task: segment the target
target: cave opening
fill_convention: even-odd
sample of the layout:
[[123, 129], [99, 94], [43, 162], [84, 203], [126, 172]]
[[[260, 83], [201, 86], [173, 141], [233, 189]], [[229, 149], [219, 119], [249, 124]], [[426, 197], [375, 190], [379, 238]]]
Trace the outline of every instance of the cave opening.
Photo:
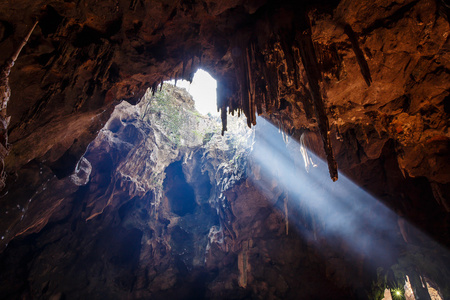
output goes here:
[[214, 116], [219, 114], [217, 110], [216, 102], [217, 97], [216, 93], [217, 85], [217, 81], [206, 71], [202, 69], [198, 69], [194, 74], [191, 82], [186, 80], [176, 80], [167, 81], [167, 83], [174, 85], [178, 87], [185, 88], [192, 96], [195, 102], [195, 107], [197, 111], [204, 115], [210, 114]]

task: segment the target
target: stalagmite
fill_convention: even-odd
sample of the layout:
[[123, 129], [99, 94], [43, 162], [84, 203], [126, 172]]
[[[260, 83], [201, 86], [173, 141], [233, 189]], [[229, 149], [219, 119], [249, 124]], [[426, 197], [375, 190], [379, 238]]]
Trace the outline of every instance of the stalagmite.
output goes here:
[[251, 243], [251, 239], [250, 241], [243, 241], [242, 244], [242, 251], [239, 253], [238, 258], [238, 266], [240, 275], [239, 276], [239, 286], [245, 288], [247, 287], [248, 279], [248, 271], [249, 267], [248, 262], [248, 258], [249, 244]]
[[426, 283], [423, 279], [423, 278], [415, 267], [411, 267], [407, 272], [407, 274], [410, 279], [411, 285], [413, 289], [414, 294], [417, 300], [418, 299], [431, 300], [431, 298], [426, 287]]

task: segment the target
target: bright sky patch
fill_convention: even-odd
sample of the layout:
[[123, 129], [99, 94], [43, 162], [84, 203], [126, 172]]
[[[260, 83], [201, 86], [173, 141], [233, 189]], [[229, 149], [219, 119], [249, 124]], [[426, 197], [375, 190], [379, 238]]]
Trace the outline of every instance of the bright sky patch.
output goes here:
[[[192, 96], [195, 102], [195, 107], [201, 114], [205, 115], [210, 112], [213, 115], [218, 115], [216, 101], [216, 94], [217, 82], [210, 74], [200, 68], [195, 74], [191, 85], [188, 81], [182, 80], [177, 80], [177, 87], [181, 87], [186, 89]], [[175, 80], [172, 80], [167, 82], [175, 85]]]

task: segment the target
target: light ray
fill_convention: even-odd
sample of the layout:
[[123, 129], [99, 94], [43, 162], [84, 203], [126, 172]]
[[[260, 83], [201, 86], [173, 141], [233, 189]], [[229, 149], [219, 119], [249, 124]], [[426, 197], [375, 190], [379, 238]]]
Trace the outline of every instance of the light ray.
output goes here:
[[[259, 179], [253, 178], [253, 182], [269, 198], [276, 196], [271, 183], [274, 178], [287, 194], [292, 207], [297, 207], [297, 213], [305, 210], [317, 219], [320, 228], [307, 227], [302, 220], [289, 220], [290, 223], [294, 223], [298, 232], [309, 241], [316, 242], [317, 236], [332, 244], [334, 240], [346, 244], [355, 255], [367, 257], [373, 264], [374, 268], [381, 265], [388, 265], [397, 259], [399, 251], [405, 248], [405, 242], [400, 232], [398, 222], [399, 217], [391, 210], [367, 192], [363, 190], [342, 174], [337, 182], [331, 182], [327, 170], [327, 164], [308, 150], [308, 154], [317, 166], [306, 171], [303, 161], [294, 162], [294, 156], [301, 157], [300, 145], [291, 138], [289, 143], [295, 143], [286, 146], [276, 128], [262, 118], [257, 118], [258, 126], [264, 127], [257, 136], [256, 144], [252, 153], [252, 158], [261, 168], [261, 175]], [[410, 224], [408, 228], [414, 228]], [[419, 231], [414, 229], [417, 235]]]

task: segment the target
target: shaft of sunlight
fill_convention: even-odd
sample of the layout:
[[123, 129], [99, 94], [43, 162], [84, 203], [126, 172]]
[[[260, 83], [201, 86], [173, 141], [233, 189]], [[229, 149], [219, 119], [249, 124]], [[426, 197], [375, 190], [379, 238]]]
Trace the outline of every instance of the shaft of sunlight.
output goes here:
[[[369, 256], [378, 262], [389, 260], [403, 242], [402, 238], [397, 229], [397, 215], [372, 196], [359, 187], [344, 176], [334, 183], [330, 182], [326, 163], [308, 150], [302, 148], [302, 151], [308, 151], [308, 160], [312, 160], [315, 164], [307, 171], [303, 162], [293, 163], [293, 156], [301, 159], [302, 155], [300, 145], [292, 139], [286, 147], [277, 129], [262, 118], [258, 118], [258, 124], [263, 127], [263, 134], [259, 135], [252, 154], [253, 158], [261, 168], [261, 177], [253, 182], [265, 193], [269, 195], [273, 193], [270, 182], [275, 178], [288, 194], [289, 201], [294, 201], [294, 206], [306, 208], [316, 218], [317, 222], [321, 224], [320, 229], [314, 228], [308, 228], [298, 222], [296, 229], [308, 240], [314, 241], [317, 237], [324, 238], [329, 242], [335, 241], [344, 242], [353, 253], [361, 255]], [[296, 220], [289, 220], [295, 223]]]

